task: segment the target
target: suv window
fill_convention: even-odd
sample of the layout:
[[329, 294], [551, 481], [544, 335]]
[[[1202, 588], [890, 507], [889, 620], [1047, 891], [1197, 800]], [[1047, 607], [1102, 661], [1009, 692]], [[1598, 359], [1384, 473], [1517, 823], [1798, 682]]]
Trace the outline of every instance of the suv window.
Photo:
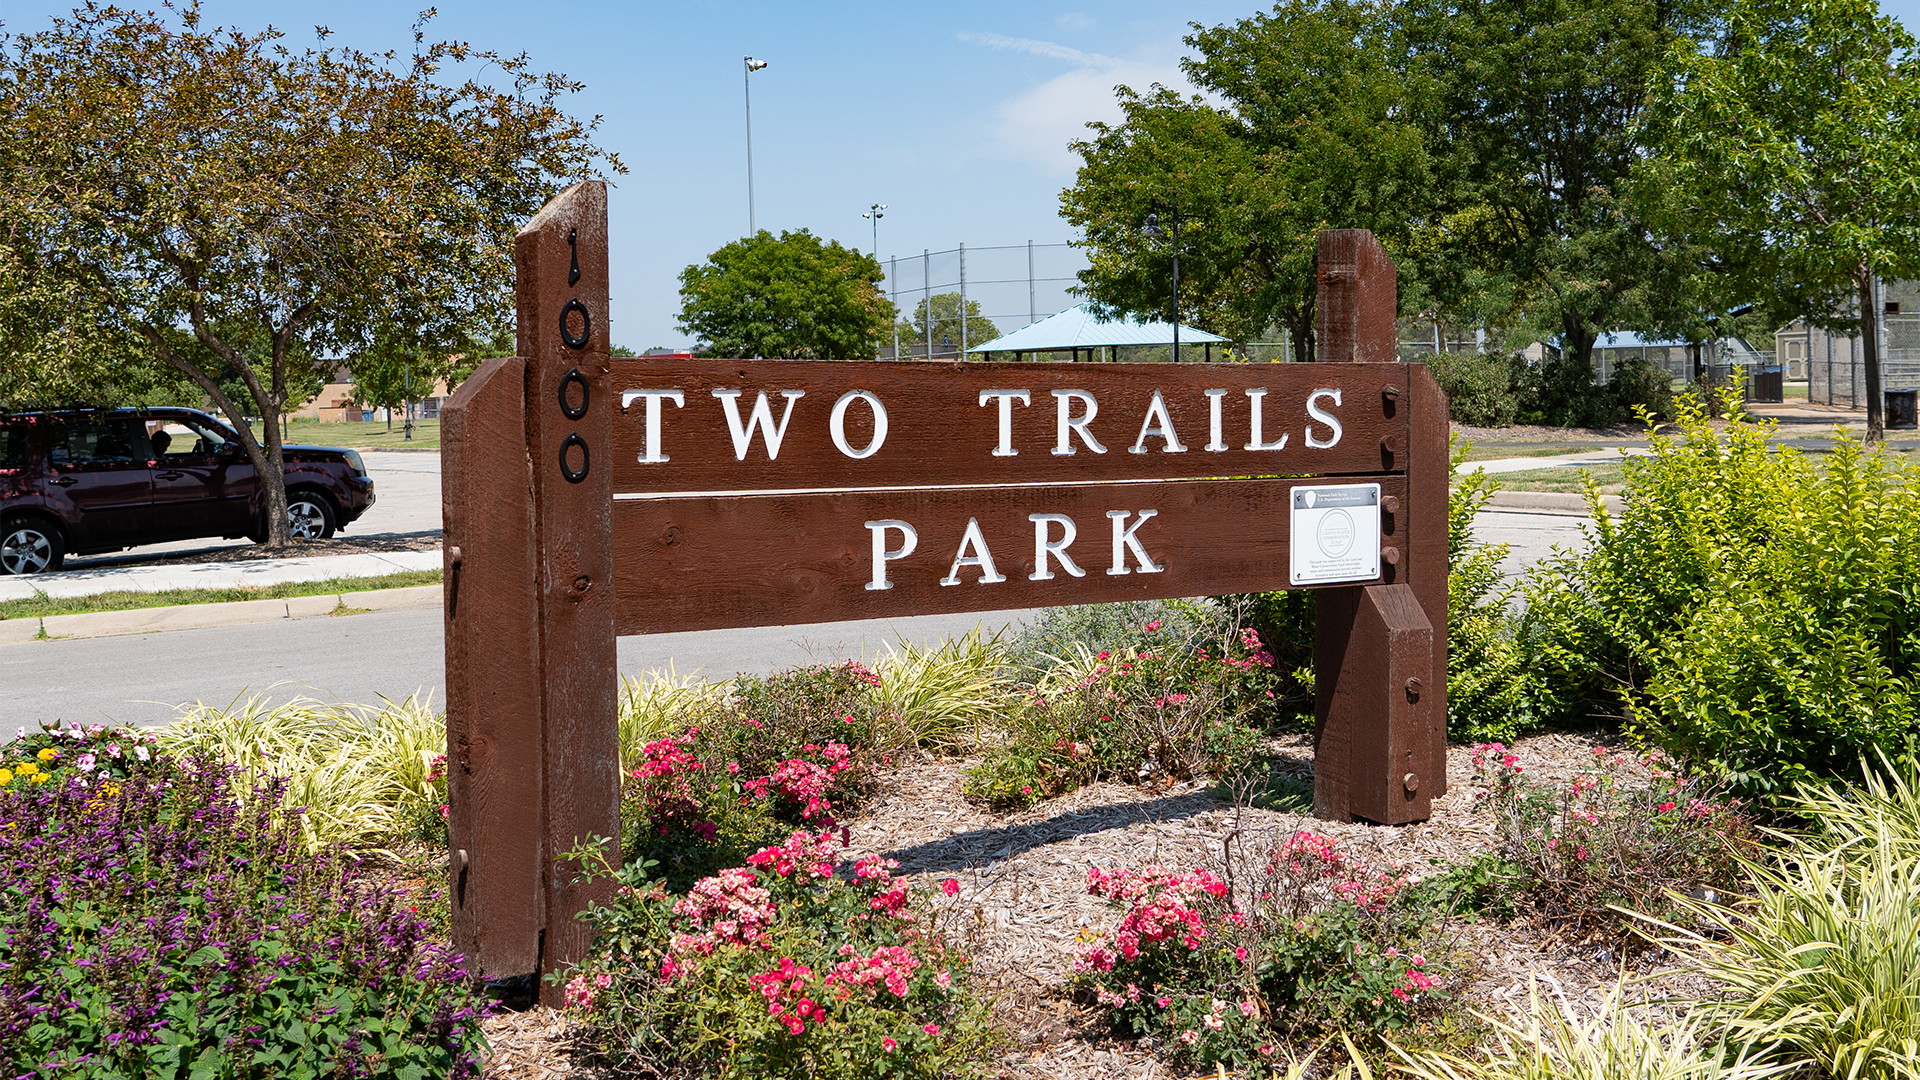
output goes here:
[[49, 453], [50, 464], [56, 468], [143, 465], [150, 457], [144, 426], [136, 417], [97, 417], [66, 420], [54, 426]]
[[26, 463], [26, 439], [27, 431], [23, 426], [11, 424], [0, 424], [0, 469], [15, 469], [23, 467]]
[[148, 421], [150, 431], [149, 440], [156, 459], [218, 456], [228, 444], [227, 436], [217, 428], [191, 418], [169, 418], [163, 421]]

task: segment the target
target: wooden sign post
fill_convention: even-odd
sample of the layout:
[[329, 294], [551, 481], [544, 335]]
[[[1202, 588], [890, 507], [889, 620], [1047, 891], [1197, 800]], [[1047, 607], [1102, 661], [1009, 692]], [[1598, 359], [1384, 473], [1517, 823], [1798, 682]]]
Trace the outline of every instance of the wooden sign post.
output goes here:
[[898, 363], [608, 359], [605, 186], [582, 183], [563, 192], [530, 223], [517, 242], [519, 357], [489, 361], [458, 389], [443, 411], [450, 829], [455, 937], [477, 974], [500, 979], [565, 969], [592, 945], [576, 914], [606, 895], [606, 881], [582, 888], [568, 854], [597, 837], [608, 860], [619, 860], [615, 635], [1316, 588], [1316, 815], [1389, 824], [1423, 820], [1444, 789], [1448, 457], [1446, 401], [1424, 366], [1396, 363], [1393, 266], [1369, 232], [1333, 230], [1320, 238], [1321, 363], [1301, 365]]

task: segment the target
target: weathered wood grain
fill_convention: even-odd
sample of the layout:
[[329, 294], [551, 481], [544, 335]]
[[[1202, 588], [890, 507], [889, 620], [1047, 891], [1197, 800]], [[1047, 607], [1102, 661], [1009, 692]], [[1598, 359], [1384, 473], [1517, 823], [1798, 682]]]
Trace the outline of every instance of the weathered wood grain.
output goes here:
[[[1364, 364], [839, 363], [783, 361], [639, 360], [612, 360], [612, 387], [627, 403], [613, 420], [614, 491], [621, 493], [722, 492], [957, 484], [961, 485], [1246, 476], [1367, 474], [1405, 471], [1382, 444], [1406, 445], [1406, 411], [1388, 417], [1383, 389], [1406, 384], [1402, 372]], [[1093, 402], [1093, 417], [1084, 427], [1104, 453], [1071, 430], [1061, 455], [1061, 404], [1054, 391], [1083, 391]], [[842, 399], [858, 390], [872, 395], [886, 409], [886, 436], [868, 456], [855, 458], [873, 443], [876, 413], [867, 398]], [[1340, 433], [1308, 413], [1308, 401], [1320, 390], [1313, 407], [1338, 419]], [[728, 408], [751, 437], [742, 460]], [[1255, 400], [1261, 412], [1258, 444], [1283, 447], [1251, 451]], [[1069, 420], [1086, 414], [1087, 398], [1066, 397]], [[781, 433], [777, 457], [769, 459], [768, 426]], [[749, 427], [763, 393], [767, 402], [761, 427]], [[840, 413], [844, 450], [833, 440], [835, 409]], [[680, 401], [645, 395], [677, 391]], [[716, 398], [715, 391], [740, 391], [738, 398]], [[1000, 393], [1024, 391], [1026, 404]], [[649, 427], [657, 427], [657, 444], [650, 446]]]
[[[1320, 480], [1225, 480], [619, 500], [615, 505], [613, 543], [620, 634], [635, 634], [1216, 594], [1288, 588], [1289, 491]], [[1037, 547], [1035, 514], [1063, 515], [1076, 524], [1076, 539], [1065, 550], [1085, 576], [1074, 577], [1049, 555], [1050, 580], [1035, 580]], [[886, 561], [887, 589], [873, 589], [873, 521], [908, 521], [919, 536], [911, 555]], [[1138, 556], [1123, 544], [1125, 574], [1114, 574], [1112, 512], [1125, 512], [1122, 529], [1133, 527], [1144, 510], [1157, 511], [1133, 533], [1161, 572], [1141, 573]], [[976, 524], [1000, 582], [984, 583], [980, 566], [962, 566], [948, 586], [970, 520]], [[1405, 479], [1382, 476], [1382, 497], [1405, 498]], [[904, 533], [891, 527], [882, 534], [886, 552], [901, 549]], [[1065, 526], [1047, 523], [1049, 542], [1064, 540]], [[1400, 544], [1398, 534], [1386, 534], [1383, 544]]]
[[[591, 902], [609, 900], [613, 884], [606, 878], [577, 885], [578, 868], [565, 856], [593, 836], [607, 838], [602, 850], [616, 866], [619, 860], [617, 678], [612, 555], [605, 539], [611, 534], [611, 419], [614, 409], [609, 373], [606, 185], [592, 182], [573, 185], [550, 201], [515, 239], [519, 348], [526, 361], [526, 441], [532, 465], [539, 567], [535, 582], [540, 642], [544, 842], [546, 914], [541, 973], [560, 970], [585, 957], [592, 943], [592, 929], [574, 917]], [[563, 988], [543, 983], [542, 1001], [559, 1005]]]
[[442, 410], [444, 602], [448, 746], [447, 752], [451, 893], [454, 939], [473, 973], [485, 979], [516, 976], [538, 971], [544, 914], [540, 818], [542, 771], [529, 765], [541, 755], [541, 686], [536, 619], [531, 480], [526, 450], [522, 360], [505, 358], [487, 361], [453, 394]]

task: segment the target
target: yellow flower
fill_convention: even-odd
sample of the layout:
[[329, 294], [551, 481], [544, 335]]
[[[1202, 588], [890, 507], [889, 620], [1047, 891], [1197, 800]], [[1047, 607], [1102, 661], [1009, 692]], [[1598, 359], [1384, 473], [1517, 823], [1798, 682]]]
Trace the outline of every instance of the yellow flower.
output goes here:
[[0, 768], [0, 787], [3, 787], [11, 783], [14, 778], [14, 773], [8, 769]]
[[50, 779], [50, 775], [45, 773], [36, 773], [31, 778], [32, 782], [37, 783], [45, 783]]
[[40, 750], [37, 755], [38, 759], [43, 762], [53, 762], [59, 755], [59, 751], [51, 747], [47, 747]]
[[39, 766], [33, 760], [25, 760], [12, 767], [13, 771], [19, 775], [31, 776], [40, 772]]

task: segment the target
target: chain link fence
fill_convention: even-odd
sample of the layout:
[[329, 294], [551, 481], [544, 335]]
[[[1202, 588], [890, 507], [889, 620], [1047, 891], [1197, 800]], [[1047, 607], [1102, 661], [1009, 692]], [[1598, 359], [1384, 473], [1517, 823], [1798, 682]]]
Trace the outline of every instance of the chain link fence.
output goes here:
[[[1078, 283], [1078, 273], [1089, 265], [1085, 253], [1071, 244], [1028, 244], [973, 247], [963, 244], [954, 249], [885, 259], [886, 292], [901, 314], [894, 344], [880, 354], [882, 359], [958, 358], [985, 337], [981, 318], [992, 325], [995, 337], [1009, 333], [1067, 308], [1080, 300], [1068, 291]], [[941, 301], [941, 297], [957, 296], [957, 303]]]

